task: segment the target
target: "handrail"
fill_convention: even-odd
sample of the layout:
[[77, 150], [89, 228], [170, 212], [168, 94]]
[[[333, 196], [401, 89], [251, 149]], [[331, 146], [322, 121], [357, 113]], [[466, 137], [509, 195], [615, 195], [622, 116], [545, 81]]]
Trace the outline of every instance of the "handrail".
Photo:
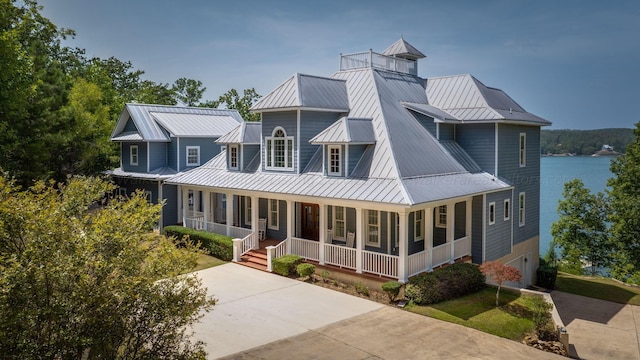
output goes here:
[[273, 259], [278, 258], [288, 253], [289, 253], [289, 246], [288, 246], [290, 239], [288, 238], [273, 246], [266, 246], [267, 254], [267, 271], [271, 272], [273, 271], [272, 264]]

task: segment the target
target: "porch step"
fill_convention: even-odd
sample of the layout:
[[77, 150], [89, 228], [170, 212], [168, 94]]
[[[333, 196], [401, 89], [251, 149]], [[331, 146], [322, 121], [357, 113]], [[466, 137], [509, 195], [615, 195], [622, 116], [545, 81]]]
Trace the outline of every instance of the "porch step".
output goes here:
[[267, 270], [267, 257], [266, 253], [264, 253], [253, 250], [242, 256], [240, 264], [265, 271]]

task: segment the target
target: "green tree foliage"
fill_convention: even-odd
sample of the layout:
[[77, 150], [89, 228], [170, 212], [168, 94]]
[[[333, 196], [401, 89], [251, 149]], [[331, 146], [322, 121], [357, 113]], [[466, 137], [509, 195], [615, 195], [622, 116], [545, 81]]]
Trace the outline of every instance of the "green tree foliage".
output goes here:
[[633, 140], [633, 133], [632, 129], [608, 128], [610, 129], [584, 130], [541, 130], [541, 150], [542, 154], [559, 154], [570, 153], [580, 155], [591, 155], [602, 148], [605, 144], [613, 146], [614, 150], [618, 152], [624, 153], [626, 148]]
[[210, 101], [201, 104], [200, 106], [207, 107], [218, 108], [222, 105], [227, 109], [233, 109], [237, 110], [245, 121], [260, 121], [260, 114], [252, 113], [250, 111], [251, 106], [261, 97], [254, 88], [249, 89], [245, 89], [241, 97], [236, 89], [232, 89], [220, 96], [218, 100]]
[[201, 81], [197, 80], [189, 79], [185, 78], [177, 79], [172, 87], [176, 99], [181, 103], [187, 106], [196, 106], [201, 100], [203, 95], [206, 90]]
[[617, 279], [628, 280], [629, 278], [640, 279], [640, 155], [640, 123], [637, 123], [634, 130], [635, 140], [627, 147], [625, 155], [619, 157], [612, 161], [610, 169], [615, 176], [608, 180], [610, 204], [610, 216], [612, 239], [615, 244], [616, 249], [614, 262], [612, 268], [612, 273]]
[[[104, 195], [113, 190], [114, 186], [101, 180], [92, 178], [71, 178], [64, 184], [38, 182], [27, 191], [20, 191], [5, 177], [0, 177], [0, 353], [6, 359], [204, 359], [203, 343], [192, 342], [186, 329], [201, 317], [202, 311], [209, 311], [216, 301], [207, 297], [200, 280], [194, 275], [178, 275], [191, 268], [195, 262], [194, 252], [178, 251], [170, 240], [151, 231], [158, 218], [162, 206], [148, 204], [142, 191], [129, 199], [116, 198], [104, 203]], [[103, 201], [103, 206], [95, 207], [96, 201]]]
[[584, 261], [591, 265], [591, 273], [595, 275], [598, 267], [604, 267], [609, 265], [612, 254], [612, 247], [608, 236], [607, 221], [607, 201], [602, 193], [592, 194], [578, 178], [564, 184], [563, 199], [559, 201], [558, 207], [559, 219], [552, 224], [551, 231], [553, 238], [553, 243], [562, 249], [561, 257], [570, 269], [580, 270]]

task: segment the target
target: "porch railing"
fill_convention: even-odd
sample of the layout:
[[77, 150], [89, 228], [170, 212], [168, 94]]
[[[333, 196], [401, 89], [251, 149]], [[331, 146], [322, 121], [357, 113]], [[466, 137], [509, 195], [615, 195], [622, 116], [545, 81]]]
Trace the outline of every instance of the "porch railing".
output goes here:
[[257, 232], [252, 232], [242, 238], [242, 247], [240, 256], [244, 255], [245, 254], [251, 250], [255, 248], [257, 248], [258, 241], [258, 237]]
[[452, 243], [450, 242], [437, 246], [432, 249], [432, 267], [436, 267], [444, 264], [449, 262], [453, 260], [451, 257], [451, 247]]
[[298, 255], [306, 259], [314, 260], [315, 261], [319, 261], [319, 242], [317, 241], [310, 240], [292, 237], [291, 240], [291, 254]]
[[391, 255], [363, 250], [362, 253], [362, 260], [363, 272], [365, 272], [388, 277], [398, 277], [398, 256]]
[[[225, 224], [221, 224], [214, 222], [208, 222], [206, 228], [207, 231], [219, 234], [226, 234], [226, 226]], [[233, 236], [239, 238], [243, 238], [247, 234], [243, 234], [243, 236]]]
[[325, 248], [325, 263], [338, 266], [342, 268], [356, 269], [356, 249], [350, 248], [343, 246], [334, 245], [330, 244], [324, 244]]
[[414, 61], [385, 55], [371, 51], [368, 52], [340, 55], [340, 70], [344, 70], [366, 68], [376, 68], [400, 72], [415, 75], [417, 75], [417, 63]]
[[426, 270], [430, 269], [430, 264], [429, 255], [430, 253], [427, 249], [418, 253], [413, 254], [408, 256], [408, 275], [409, 277], [425, 271]]
[[287, 238], [274, 246], [266, 246], [267, 254], [267, 271], [271, 272], [273, 271], [272, 264], [273, 259], [278, 258], [288, 253], [290, 239]]
[[461, 238], [454, 241], [454, 258], [457, 259], [469, 255], [471, 255], [471, 239], [470, 235], [465, 237]]

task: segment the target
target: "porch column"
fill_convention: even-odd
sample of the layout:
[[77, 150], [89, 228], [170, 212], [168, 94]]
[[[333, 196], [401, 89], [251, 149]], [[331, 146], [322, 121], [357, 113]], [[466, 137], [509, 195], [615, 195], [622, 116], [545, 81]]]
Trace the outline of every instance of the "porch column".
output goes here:
[[203, 190], [204, 206], [203, 212], [204, 222], [204, 229], [205, 231], [209, 231], [208, 223], [209, 221], [210, 207], [210, 192], [206, 190], [204, 192]]
[[258, 232], [259, 228], [259, 198], [256, 196], [251, 196], [251, 228], [254, 235], [254, 243], [253, 245], [254, 249], [259, 249], [259, 236]]
[[466, 201], [466, 219], [465, 232], [465, 236], [471, 236], [472, 220], [472, 203], [471, 199], [470, 199]]
[[[156, 203], [161, 203], [163, 199], [163, 184], [162, 180], [159, 180], [158, 183], [158, 198]], [[163, 219], [164, 217], [161, 209], [161, 214], [159, 221], [159, 228], [161, 232], [163, 228]]]
[[426, 230], [425, 237], [425, 249], [427, 252], [427, 265], [426, 263], [427, 269], [425, 270], [432, 270], [432, 263], [433, 263], [432, 259], [433, 237], [433, 225], [434, 221], [433, 218], [434, 208], [427, 208], [425, 211]]
[[188, 213], [188, 189], [184, 187], [182, 187], [182, 222], [184, 227], [188, 226], [187, 225], [186, 220]]
[[328, 227], [327, 224], [328, 205], [324, 204], [319, 204], [319, 220], [320, 224], [319, 225], [320, 229], [319, 234], [319, 264], [324, 266], [324, 245], [326, 241], [326, 232]]
[[363, 240], [364, 236], [363, 235], [364, 231], [363, 222], [364, 224], [363, 217], [363, 208], [356, 208], [356, 230], [355, 234], [356, 242], [356, 273], [362, 274], [362, 260]]
[[234, 197], [232, 193], [227, 193], [225, 194], [226, 198], [226, 234], [227, 236], [231, 236], [231, 229], [233, 222], [234, 199]]
[[398, 240], [399, 244], [398, 269], [398, 282], [406, 283], [408, 279], [408, 217], [405, 211], [401, 211], [403, 212], [398, 212], [399, 228]]
[[455, 207], [451, 204], [446, 204], [447, 212], [447, 217], [446, 238], [446, 242], [451, 242], [450, 251], [450, 263], [454, 263], [455, 251], [454, 235], [455, 217]]
[[287, 214], [286, 212], [287, 224], [287, 237], [288, 241], [286, 245], [287, 246], [286, 253], [289, 254], [291, 253], [291, 248], [290, 246], [292, 237], [296, 236], [295, 235], [295, 218], [294, 205], [293, 207], [294, 202], [291, 200], [286, 200], [286, 208]]

